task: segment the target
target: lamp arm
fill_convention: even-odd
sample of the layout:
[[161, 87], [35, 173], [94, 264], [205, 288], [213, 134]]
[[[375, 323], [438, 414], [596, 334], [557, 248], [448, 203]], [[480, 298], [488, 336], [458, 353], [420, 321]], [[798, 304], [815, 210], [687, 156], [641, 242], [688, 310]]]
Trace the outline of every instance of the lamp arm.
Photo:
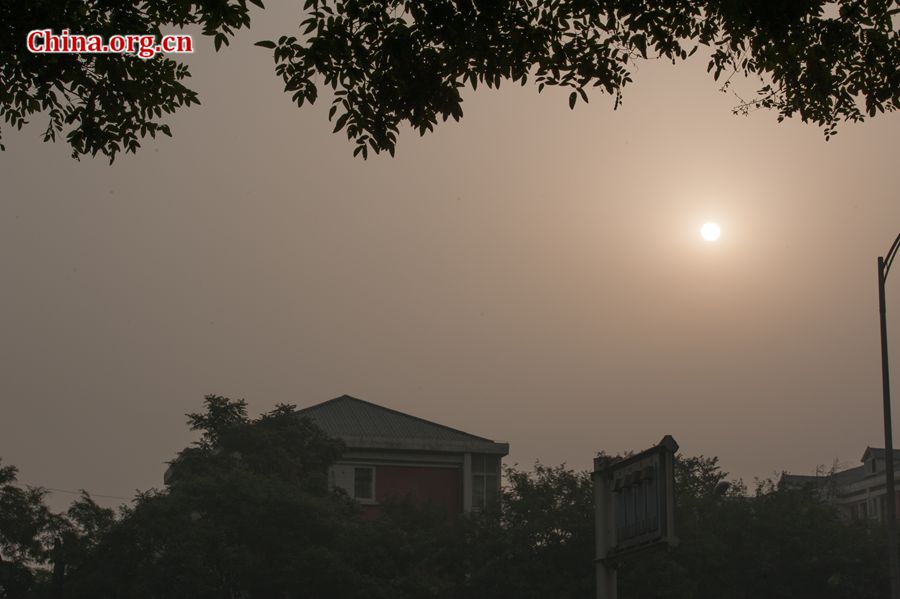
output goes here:
[[884, 260], [883, 277], [886, 279], [888, 273], [895, 257], [897, 253], [900, 248], [900, 234], [897, 237], [886, 254]]

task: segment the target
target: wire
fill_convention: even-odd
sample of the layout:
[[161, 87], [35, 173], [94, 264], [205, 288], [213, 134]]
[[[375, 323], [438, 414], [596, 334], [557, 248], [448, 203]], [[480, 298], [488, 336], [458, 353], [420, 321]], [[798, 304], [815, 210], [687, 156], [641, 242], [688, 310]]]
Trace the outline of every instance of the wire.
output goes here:
[[95, 497], [111, 499], [117, 499], [126, 501], [130, 501], [134, 498], [129, 498], [118, 496], [92, 493], [83, 490], [75, 491], [50, 487], [38, 485], [31, 485], [27, 483], [13, 482], [12, 484], [21, 488], [38, 488], [48, 492], [59, 493], [63, 493], [75, 495], [80, 495], [84, 492], [87, 492], [90, 497]]

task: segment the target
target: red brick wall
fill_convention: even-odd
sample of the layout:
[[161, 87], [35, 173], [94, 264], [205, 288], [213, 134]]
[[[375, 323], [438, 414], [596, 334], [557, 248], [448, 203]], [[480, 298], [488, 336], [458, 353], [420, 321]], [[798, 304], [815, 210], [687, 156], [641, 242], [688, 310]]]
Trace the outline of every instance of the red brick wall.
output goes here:
[[[381, 503], [390, 498], [402, 499], [408, 496], [418, 505], [430, 503], [444, 507], [450, 516], [462, 513], [462, 469], [455, 468], [389, 466], [375, 466], [375, 494], [377, 503]], [[378, 506], [365, 506], [365, 512], [369, 517], [378, 514]]]

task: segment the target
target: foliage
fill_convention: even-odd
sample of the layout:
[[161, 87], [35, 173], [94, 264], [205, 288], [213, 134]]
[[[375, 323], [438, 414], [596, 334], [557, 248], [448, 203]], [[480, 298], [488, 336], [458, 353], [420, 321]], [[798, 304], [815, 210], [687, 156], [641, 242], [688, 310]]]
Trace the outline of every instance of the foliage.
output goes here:
[[355, 573], [343, 557], [349, 553], [350, 527], [357, 519], [356, 507], [346, 499], [328, 493], [325, 474], [328, 464], [342, 453], [342, 443], [329, 438], [307, 420], [297, 417], [292, 406], [282, 405], [254, 420], [247, 417], [245, 401], [210, 395], [205, 398], [206, 412], [188, 415], [190, 428], [201, 432], [201, 440], [181, 452], [171, 466], [168, 489], [143, 493], [91, 551], [80, 569], [73, 570], [66, 584], [67, 596], [91, 598], [211, 597], [295, 597], [324, 594], [327, 588], [345, 597], [359, 596], [354, 588]]
[[[22, 565], [28, 587], [0, 592], [2, 598], [66, 597], [72, 599], [217, 598], [225, 597], [286, 599], [331, 596], [346, 598], [401, 599], [425, 597], [449, 597], [461, 578], [459, 552], [462, 547], [460, 530], [445, 512], [400, 500], [383, 506], [384, 516], [373, 522], [364, 520], [358, 505], [341, 493], [327, 490], [325, 472], [329, 463], [341, 454], [344, 446], [295, 413], [293, 406], [281, 405], [253, 420], [247, 416], [246, 402], [213, 395], [205, 397], [205, 411], [188, 415], [188, 425], [201, 436], [172, 462], [167, 488], [140, 493], [130, 507], [123, 508], [118, 518], [83, 494], [64, 515], [51, 516], [42, 505], [40, 492], [31, 492], [44, 519], [27, 534], [3, 536], [24, 546], [51, 568], [38, 570]], [[4, 480], [16, 474], [13, 468], [4, 468]]]
[[[883, 529], [847, 522], [833, 506], [823, 501], [814, 489], [777, 489], [771, 481], [760, 481], [752, 494], [740, 481], [730, 481], [720, 467], [717, 458], [678, 456], [676, 462], [676, 532], [681, 541], [677, 549], [651, 551], [618, 563], [619, 594], [624, 599], [748, 599], [761, 596], [777, 599], [873, 599], [886, 596], [887, 587]], [[509, 469], [501, 515], [484, 515], [471, 521], [465, 548], [467, 577], [459, 597], [586, 597], [594, 593], [594, 552], [592, 487], [589, 473], [537, 465], [532, 473]]]
[[[387, 502], [376, 520], [365, 520], [358, 505], [341, 493], [328, 490], [323, 474], [344, 447], [285, 405], [251, 420], [244, 401], [209, 395], [203, 412], [188, 415], [188, 424], [201, 438], [173, 461], [166, 489], [143, 492], [117, 516], [83, 494], [65, 514], [50, 514], [43, 502], [43, 491], [17, 487], [15, 467], [0, 468], [0, 599], [35, 599], [64, 596], [71, 599], [242, 598], [340, 597], [350, 599], [511, 599], [588, 597], [594, 592], [593, 488], [590, 473], [538, 464], [529, 472], [508, 468], [499, 508], [459, 519], [431, 506], [417, 506], [408, 498]], [[883, 529], [846, 521], [816, 488], [778, 488], [770, 481], [760, 481], [753, 493], [722, 471], [716, 458], [678, 456], [676, 460], [676, 533], [680, 539], [678, 548], [651, 550], [617, 564], [622, 599], [747, 599], [764, 596], [776, 599], [876, 599], [887, 595]]]
[[86, 565], [67, 581], [67, 595], [76, 598], [146, 598], [281, 597], [320, 596], [331, 588], [340, 596], [354, 597], [352, 570], [342, 561], [346, 539], [343, 522], [352, 518], [353, 507], [307, 493], [296, 485], [240, 470], [225, 475], [205, 476], [180, 483], [166, 492], [143, 493], [91, 555]]
[[763, 596], [775, 599], [861, 599], [885, 596], [887, 585], [882, 546], [883, 531], [844, 521], [834, 506], [823, 501], [813, 488], [777, 489], [771, 481], [760, 481], [751, 495], [740, 481], [729, 483], [716, 458], [679, 458], [676, 471], [677, 499], [676, 531], [681, 545], [669, 552], [664, 551], [622, 564], [619, 577], [622, 598], [673, 599], [746, 599]]
[[[899, 9], [893, 0], [660, 0], [655, 2], [560, 0], [473, 0], [306, 0], [299, 33], [257, 43], [272, 50], [276, 71], [297, 105], [317, 101], [321, 87], [333, 90], [329, 118], [355, 142], [355, 155], [386, 151], [393, 155], [400, 126], [404, 123], [423, 134], [442, 120], [462, 118], [462, 87], [499, 87], [502, 81], [568, 88], [570, 108], [594, 89], [613, 96], [618, 107], [636, 64], [642, 59], [684, 60], [701, 46], [709, 49], [708, 71], [727, 88], [734, 73], [760, 79], [757, 95], [738, 104], [737, 113], [761, 108], [775, 110], [779, 120], [794, 117], [823, 127], [827, 139], [841, 121], [857, 121], [900, 106], [900, 38], [893, 24]], [[0, 115], [5, 123], [20, 129], [30, 117], [46, 113], [50, 119], [43, 139], [54, 140], [64, 132], [75, 156], [101, 153], [113, 160], [120, 150], [135, 152], [143, 136], [171, 132], [161, 116], [198, 102], [197, 95], [182, 83], [189, 74], [185, 66], [161, 55], [149, 60], [121, 55], [30, 55], [23, 44], [28, 30], [47, 28], [89, 33], [159, 33], [163, 27], [197, 24], [220, 48], [237, 29], [250, 26], [249, 2], [262, 7], [261, 0], [145, 0], [125, 3], [108, 0], [8, 0], [0, 6]]]
[[[873, 599], [886, 596], [887, 586], [882, 529], [847, 522], [812, 489], [778, 489], [769, 481], [761, 481], [753, 494], [739, 481], [730, 481], [720, 467], [717, 458], [678, 456], [676, 462], [676, 532], [681, 541], [677, 549], [647, 552], [618, 563], [619, 594], [622, 599], [745, 599], [760, 597], [779, 599]], [[588, 472], [577, 473], [563, 467], [549, 468], [538, 464], [532, 473], [510, 470], [500, 519], [478, 519], [468, 541], [471, 575], [461, 597], [586, 597], [594, 592], [592, 487]]]
[[504, 81], [570, 88], [569, 106], [588, 99], [587, 90], [595, 88], [614, 96], [617, 107], [638, 59], [659, 58], [675, 62], [688, 58], [701, 44], [712, 51], [708, 67], [716, 78], [738, 72], [763, 80], [757, 98], [741, 103], [740, 112], [759, 107], [775, 109], [781, 119], [794, 116], [824, 126], [826, 136], [832, 135], [839, 120], [861, 121], [860, 100], [869, 115], [897, 108], [900, 103], [900, 39], [892, 24], [892, 1], [834, 0], [830, 1], [730, 0], [637, 2], [633, 0], [556, 0], [488, 2], [457, 2], [453, 0], [359, 2], [355, 0], [305, 0], [310, 14], [301, 24], [304, 33], [258, 44], [273, 49], [276, 68], [298, 105], [317, 99], [319, 75], [335, 91], [330, 117], [337, 115], [335, 131], [346, 127], [348, 137], [356, 141], [356, 153], [394, 151], [399, 125], [404, 121], [422, 134], [433, 129], [438, 118], [459, 120], [462, 114], [460, 89], [466, 85], [497, 87]]
[[52, 517], [44, 502], [44, 491], [38, 488], [22, 488], [16, 483], [18, 471], [14, 466], [3, 466], [0, 461], [0, 598], [14, 599], [23, 596], [34, 585], [34, 575], [31, 565], [46, 560], [47, 555], [43, 537]]
[[4, 466], [0, 462], [0, 558], [14, 562], [24, 562], [43, 559], [44, 553], [41, 543], [41, 536], [50, 518], [50, 514], [43, 502], [45, 493], [42, 489], [29, 487], [23, 488], [17, 484], [18, 469], [13, 466]]
[[44, 502], [46, 491], [35, 487], [23, 488], [16, 483], [17, 468], [3, 465], [0, 469], [0, 598], [9, 599], [44, 596], [61, 586], [67, 566], [78, 566], [114, 523], [114, 512], [97, 505], [87, 493], [83, 492], [64, 514], [52, 514]]
[[321, 494], [327, 486], [326, 467], [340, 456], [344, 448], [343, 442], [328, 437], [307, 418], [297, 418], [292, 405], [280, 404], [272, 411], [252, 421], [247, 417], [246, 402], [208, 394], [204, 401], [207, 412], [188, 414], [190, 429], [201, 432], [201, 440], [182, 451], [172, 463], [167, 479], [170, 485], [184, 479], [194, 479], [200, 476], [214, 476], [240, 470], [257, 476], [277, 479], [285, 483], [298, 484], [306, 490], [314, 490]]
[[49, 583], [45, 582], [45, 587], [50, 586], [52, 596], [60, 595], [67, 576], [85, 566], [91, 554], [99, 545], [116, 523], [116, 516], [114, 510], [100, 506], [83, 490], [81, 494], [71, 505], [64, 515], [56, 515], [53, 528], [51, 557], [53, 569]]
[[[204, 35], [214, 36], [216, 48], [228, 43], [229, 35], [250, 23], [247, 0], [143, 0], [139, 2], [122, 2], [115, 0], [6, 0], [0, 4], [0, 116], [4, 124], [20, 129], [34, 116], [45, 115], [48, 121], [43, 134], [44, 141], [53, 141], [64, 135], [72, 150], [72, 156], [104, 154], [112, 161], [120, 151], [136, 152], [141, 138], [158, 134], [172, 135], [162, 116], [199, 102], [197, 94], [185, 86], [184, 81], [190, 75], [186, 65], [160, 55], [148, 60], [121, 54], [30, 54], [24, 42], [29, 31], [39, 29], [108, 36], [115, 34], [148, 34], [159, 36], [163, 27], [202, 26]], [[261, 6], [259, 0], [250, 1]]]
[[373, 521], [360, 523], [355, 530], [358, 542], [354, 552], [347, 556], [368, 583], [370, 596], [388, 599], [452, 598], [467, 596], [458, 594], [466, 574], [465, 554], [466, 550], [464, 531], [457, 520], [449, 517], [445, 510], [429, 504], [417, 505], [409, 497], [392, 500], [382, 506], [382, 514]]
[[550, 467], [537, 463], [533, 472], [525, 472], [510, 468], [506, 469], [507, 486], [503, 491], [501, 512], [477, 515], [469, 522], [466, 546], [466, 565], [469, 575], [461, 597], [504, 599], [520, 599], [553, 597], [561, 599], [592, 596], [594, 581], [593, 554], [594, 550], [592, 482], [588, 473], [576, 473], [562, 466]]

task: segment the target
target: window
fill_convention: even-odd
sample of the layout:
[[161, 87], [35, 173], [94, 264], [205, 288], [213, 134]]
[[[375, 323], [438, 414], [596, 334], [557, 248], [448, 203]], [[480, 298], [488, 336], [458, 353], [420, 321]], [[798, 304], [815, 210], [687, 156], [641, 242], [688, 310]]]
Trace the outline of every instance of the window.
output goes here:
[[880, 519], [881, 516], [878, 510], [879, 504], [878, 498], [870, 498], [868, 501], [868, 514], [870, 518], [876, 519]]
[[499, 492], [499, 456], [472, 455], [472, 509], [479, 510], [494, 507], [497, 503]]
[[370, 504], [375, 503], [375, 467], [366, 465], [348, 464], [339, 463], [329, 467], [329, 487], [333, 489], [342, 489], [348, 496], [361, 502]]
[[370, 467], [354, 467], [354, 499], [374, 500], [374, 468]]

